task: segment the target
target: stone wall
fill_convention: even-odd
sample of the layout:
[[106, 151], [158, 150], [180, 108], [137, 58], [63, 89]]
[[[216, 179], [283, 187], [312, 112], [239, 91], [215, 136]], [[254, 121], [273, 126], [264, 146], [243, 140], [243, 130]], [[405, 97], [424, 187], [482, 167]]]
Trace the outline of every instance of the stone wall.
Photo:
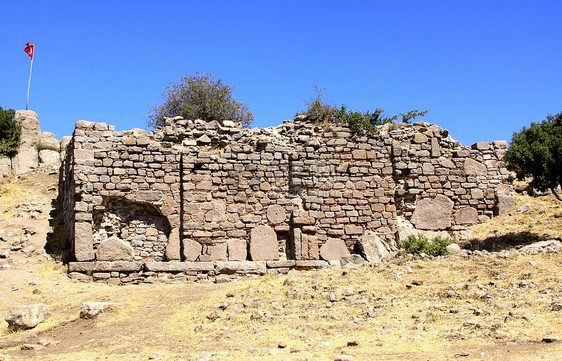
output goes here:
[[[493, 217], [498, 186], [506, 180], [508, 173], [500, 163], [507, 142], [477, 143], [470, 149], [449, 137], [447, 131], [429, 123], [392, 124], [382, 127], [380, 134], [356, 133], [343, 124], [319, 125], [303, 121], [285, 121], [281, 126], [262, 129], [242, 129], [230, 121], [216, 122], [190, 121], [177, 117], [168, 119], [165, 126], [148, 133], [138, 129], [117, 132], [107, 124], [78, 121], [62, 167], [61, 180], [65, 216], [76, 262], [71, 264], [71, 271], [86, 272], [101, 271], [104, 280], [114, 277], [121, 283], [150, 278], [153, 272], [164, 271], [195, 277], [223, 272], [278, 272], [293, 267], [316, 267], [348, 261], [357, 253], [373, 262], [373, 256], [365, 254], [364, 242], [374, 242], [379, 255], [387, 255], [396, 249], [396, 242], [402, 223], [421, 231], [451, 231], [460, 236], [466, 227]], [[131, 272], [139, 277], [130, 279]]]

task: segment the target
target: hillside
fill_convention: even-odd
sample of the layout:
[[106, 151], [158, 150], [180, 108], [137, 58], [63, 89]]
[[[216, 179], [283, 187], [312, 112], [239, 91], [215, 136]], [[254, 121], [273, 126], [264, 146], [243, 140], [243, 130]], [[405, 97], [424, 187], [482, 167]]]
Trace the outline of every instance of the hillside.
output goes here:
[[[25, 304], [45, 303], [53, 315], [33, 330], [10, 333], [4, 320], [0, 332], [0, 360], [362, 360], [412, 359], [555, 360], [562, 358], [562, 280], [562, 254], [558, 252], [525, 252], [518, 249], [528, 243], [560, 237], [562, 228], [562, 206], [551, 196], [533, 197], [516, 194], [516, 206], [509, 212], [475, 228], [471, 249], [493, 249], [499, 252], [476, 251], [460, 256], [421, 259], [404, 256], [378, 267], [338, 268], [241, 279], [237, 282], [216, 284], [147, 284], [121, 287], [81, 282], [67, 278], [65, 266], [56, 260], [60, 255], [47, 255], [43, 248], [54, 249], [57, 237], [51, 231], [53, 200], [56, 196], [57, 174], [45, 172], [26, 179], [10, 179], [0, 184], [0, 250], [15, 249], [0, 259], [0, 314], [4, 317], [12, 307]], [[79, 318], [82, 302], [120, 302], [114, 310], [90, 319]], [[528, 211], [521, 213], [516, 210], [525, 203], [531, 204]]]

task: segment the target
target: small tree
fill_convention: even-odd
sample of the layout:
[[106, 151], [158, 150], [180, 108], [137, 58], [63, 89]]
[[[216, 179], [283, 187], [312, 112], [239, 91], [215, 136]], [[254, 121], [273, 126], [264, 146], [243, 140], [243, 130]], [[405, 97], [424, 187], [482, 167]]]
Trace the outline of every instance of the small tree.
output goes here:
[[253, 115], [243, 103], [236, 101], [232, 94], [234, 87], [222, 83], [221, 79], [215, 80], [213, 76], [207, 73], [203, 74], [197, 71], [194, 75], [180, 79], [179, 83], [173, 83], [165, 89], [163, 96], [164, 103], [152, 109], [148, 115], [148, 125], [151, 127], [156, 127], [164, 124], [164, 117], [168, 117], [181, 116], [187, 119], [201, 119], [206, 121], [219, 120], [233, 120], [241, 123], [243, 127], [249, 127], [253, 120]]
[[518, 179], [522, 180], [528, 177], [533, 177], [530, 186], [541, 191], [550, 189], [558, 200], [562, 201], [562, 199], [556, 191], [556, 187], [562, 184], [562, 112], [554, 116], [550, 115], [540, 123], [531, 123], [529, 128], [524, 128], [519, 132], [513, 135], [510, 147], [506, 152], [504, 159], [507, 163], [508, 169], [515, 171]]
[[19, 145], [21, 130], [21, 126], [14, 120], [15, 111], [12, 109], [3, 110], [0, 106], [0, 156], [13, 156], [17, 151]]

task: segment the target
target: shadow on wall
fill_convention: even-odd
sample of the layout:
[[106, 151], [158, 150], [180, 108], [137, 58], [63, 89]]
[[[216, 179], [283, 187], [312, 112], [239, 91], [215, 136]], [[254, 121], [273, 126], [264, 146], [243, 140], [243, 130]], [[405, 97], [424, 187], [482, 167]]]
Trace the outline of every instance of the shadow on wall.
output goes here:
[[49, 224], [51, 227], [52, 231], [47, 234], [47, 239], [44, 250], [56, 260], [62, 261], [65, 264], [72, 260], [72, 253], [69, 239], [64, 222], [62, 204], [59, 198], [51, 200], [52, 209], [50, 213]]
[[517, 249], [530, 244], [542, 241], [546, 241], [552, 239], [552, 237], [544, 236], [529, 232], [521, 232], [517, 233], [509, 233], [504, 235], [492, 236], [482, 240], [472, 240], [463, 248], [471, 250], [484, 250], [492, 252], [496, 252], [515, 248]]

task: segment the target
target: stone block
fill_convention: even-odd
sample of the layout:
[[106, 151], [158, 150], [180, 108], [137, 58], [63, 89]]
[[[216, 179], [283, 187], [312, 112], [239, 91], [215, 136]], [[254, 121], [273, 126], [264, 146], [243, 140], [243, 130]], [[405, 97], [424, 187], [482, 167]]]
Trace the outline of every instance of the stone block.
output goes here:
[[181, 244], [180, 237], [180, 232], [179, 228], [173, 228], [170, 232], [169, 238], [167, 243], [165, 252], [166, 260], [170, 261], [177, 260], [181, 260], [180, 248], [181, 250], [180, 242]]
[[101, 242], [98, 247], [96, 251], [96, 260], [101, 261], [133, 261], [134, 251], [133, 247], [127, 242], [119, 239], [116, 237], [112, 237], [108, 239]]
[[454, 214], [455, 223], [458, 224], [463, 225], [474, 224], [478, 223], [478, 213], [476, 209], [471, 207], [464, 207], [460, 209]]
[[251, 260], [256, 261], [263, 261], [276, 260], [279, 258], [277, 236], [275, 232], [271, 227], [265, 225], [261, 225], [252, 229], [250, 233], [249, 255]]
[[344, 241], [338, 238], [329, 238], [321, 247], [319, 252], [320, 256], [323, 260], [340, 260], [345, 257], [349, 257], [350, 253], [346, 246]]
[[478, 175], [483, 176], [487, 174], [487, 170], [486, 165], [483, 164], [473, 159], [469, 158], [464, 161], [464, 165], [463, 169], [465, 175]]
[[186, 261], [195, 261], [201, 256], [202, 246], [200, 243], [192, 239], [186, 238], [187, 239], [183, 239], [183, 256]]
[[215, 272], [218, 274], [233, 274], [237, 273], [244, 274], [266, 274], [266, 262], [262, 261], [239, 261], [235, 262], [215, 262]]
[[378, 237], [376, 233], [370, 230], [367, 230], [358, 241], [357, 245], [362, 254], [366, 260], [370, 263], [374, 264], [378, 264], [391, 258], [391, 255], [386, 248], [384, 242]]
[[247, 253], [248, 253], [246, 241], [242, 239], [230, 239], [227, 241], [228, 261], [245, 261], [247, 258]]
[[438, 195], [434, 198], [425, 198], [417, 202], [416, 206], [410, 221], [419, 229], [428, 230], [441, 230], [448, 229], [451, 225], [451, 216], [454, 203], [447, 197], [443, 195]]
[[74, 228], [74, 256], [77, 261], [89, 261], [94, 260], [95, 257], [93, 248], [92, 227], [91, 223], [87, 222], [76, 222]]
[[115, 271], [122, 272], [136, 272], [140, 271], [143, 267], [143, 262], [101, 262], [69, 262], [69, 272], [111, 272]]
[[270, 224], [275, 225], [279, 224], [284, 222], [286, 218], [286, 214], [285, 210], [282, 206], [278, 205], [272, 205], [268, 207], [266, 212], [267, 218]]

